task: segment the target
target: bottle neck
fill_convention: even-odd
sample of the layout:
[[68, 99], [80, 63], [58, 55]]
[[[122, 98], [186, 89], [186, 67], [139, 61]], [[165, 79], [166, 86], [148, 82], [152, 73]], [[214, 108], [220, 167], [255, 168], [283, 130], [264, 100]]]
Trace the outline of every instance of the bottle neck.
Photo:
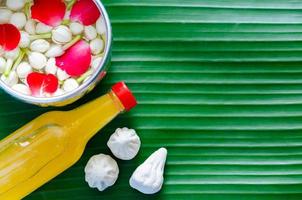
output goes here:
[[114, 93], [111, 90], [110, 92], [78, 108], [68, 112], [68, 116], [70, 117], [70, 122], [67, 127], [70, 131], [73, 137], [78, 137], [86, 142], [98, 132], [102, 128], [107, 124], [119, 114], [124, 111], [124, 108], [120, 101]]

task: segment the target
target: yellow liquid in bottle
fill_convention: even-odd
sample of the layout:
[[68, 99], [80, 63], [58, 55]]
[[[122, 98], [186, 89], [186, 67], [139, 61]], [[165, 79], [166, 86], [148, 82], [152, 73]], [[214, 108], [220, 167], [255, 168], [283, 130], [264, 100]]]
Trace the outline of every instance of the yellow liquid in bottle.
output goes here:
[[0, 142], [0, 200], [16, 200], [21, 199], [33, 191], [71, 166], [79, 159], [83, 152], [86, 144], [90, 138], [115, 117], [124, 109], [122, 105], [114, 94], [111, 92], [77, 109], [66, 112], [50, 112], [42, 115], [18, 130]]

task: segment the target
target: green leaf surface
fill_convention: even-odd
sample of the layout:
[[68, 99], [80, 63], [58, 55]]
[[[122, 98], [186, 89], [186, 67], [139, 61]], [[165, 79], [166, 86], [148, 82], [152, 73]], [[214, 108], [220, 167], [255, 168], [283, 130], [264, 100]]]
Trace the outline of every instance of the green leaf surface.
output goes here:
[[[103, 129], [89, 143], [81, 160], [74, 166], [26, 198], [28, 200], [45, 200], [136, 199], [158, 199], [162, 200], [189, 199], [276, 200], [290, 199], [297, 200], [302, 199], [302, 5], [302, 1], [291, 0], [120, 0], [103, 0], [112, 21], [114, 39], [112, 65], [106, 79], [91, 93], [75, 104], [62, 109], [73, 108], [102, 94], [115, 82], [125, 80], [134, 92], [139, 102], [138, 107], [132, 111], [119, 117]], [[102, 193], [88, 187], [84, 180], [84, 167], [90, 156], [100, 153], [111, 154], [106, 145], [109, 136], [118, 127], [125, 126], [136, 129], [142, 140], [142, 147], [138, 156], [132, 161], [119, 161], [120, 177], [115, 185]], [[169, 153], [165, 172], [165, 183], [162, 191], [158, 194], [149, 196], [143, 195], [130, 188], [128, 181], [134, 169], [154, 151], [163, 146], [167, 148]], [[2, 138], [33, 118], [51, 109], [41, 108], [21, 103], [0, 92], [0, 134]]]

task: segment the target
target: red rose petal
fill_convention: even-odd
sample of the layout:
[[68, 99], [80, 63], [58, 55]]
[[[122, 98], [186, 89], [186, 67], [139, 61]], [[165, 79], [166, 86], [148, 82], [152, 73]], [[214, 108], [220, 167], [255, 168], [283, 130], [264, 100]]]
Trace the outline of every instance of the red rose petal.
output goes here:
[[63, 0], [34, 0], [34, 4], [31, 8], [31, 14], [32, 18], [50, 26], [59, 26], [64, 17], [66, 9], [66, 6]]
[[51, 94], [55, 92], [56, 92], [56, 91], [58, 88], [59, 82], [58, 84], [58, 79], [55, 75], [51, 74], [47, 74], [44, 80], [45, 85], [44, 83], [45, 88], [44, 86], [44, 91]]
[[92, 1], [94, 0], [78, 0], [74, 5], [71, 11], [70, 18], [73, 21], [78, 21], [82, 23], [82, 24], [86, 26], [94, 24], [96, 22], [100, 15], [100, 12], [98, 8], [94, 2]]
[[27, 77], [27, 82], [31, 91], [34, 96], [41, 96], [41, 87], [43, 83], [44, 77], [45, 75], [40, 73], [34, 72], [30, 74]]
[[20, 41], [21, 36], [19, 31], [14, 25], [10, 24], [1, 24], [0, 27], [0, 45], [5, 51], [9, 51], [15, 49], [18, 45]]
[[31, 91], [34, 96], [43, 96], [44, 93], [50, 93], [50, 94], [54, 93], [57, 89], [59, 84], [58, 81], [57, 77], [52, 74], [48, 74], [48, 75], [36, 72], [33, 72], [27, 76], [27, 82]]
[[66, 51], [62, 56], [56, 58], [56, 65], [61, 69], [65, 71], [68, 75], [73, 76], [79, 76], [85, 73], [89, 68], [91, 61], [91, 51], [90, 47], [88, 43], [82, 40], [80, 40]]

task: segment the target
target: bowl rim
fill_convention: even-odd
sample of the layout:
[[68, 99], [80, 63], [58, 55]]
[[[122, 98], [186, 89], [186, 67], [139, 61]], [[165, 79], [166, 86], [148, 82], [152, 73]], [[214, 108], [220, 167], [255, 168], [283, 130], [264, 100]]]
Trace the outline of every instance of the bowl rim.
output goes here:
[[87, 81], [82, 83], [77, 89], [71, 92], [68, 92], [62, 95], [53, 97], [36, 97], [23, 94], [14, 90], [9, 86], [5, 84], [1, 79], [0, 82], [0, 86], [5, 92], [14, 97], [22, 101], [24, 101], [31, 104], [39, 104], [41, 105], [46, 104], [44, 105], [50, 104], [48, 105], [64, 102], [79, 96], [79, 95], [84, 93], [88, 90], [90, 86], [97, 83], [99, 79], [99, 75], [104, 71], [105, 71], [107, 62], [110, 57], [111, 48], [112, 40], [112, 30], [109, 17], [107, 12], [102, 2], [98, 0], [93, 0], [94, 2], [97, 6], [100, 11], [106, 26], [106, 40], [103, 58], [98, 68], [91, 76]]

